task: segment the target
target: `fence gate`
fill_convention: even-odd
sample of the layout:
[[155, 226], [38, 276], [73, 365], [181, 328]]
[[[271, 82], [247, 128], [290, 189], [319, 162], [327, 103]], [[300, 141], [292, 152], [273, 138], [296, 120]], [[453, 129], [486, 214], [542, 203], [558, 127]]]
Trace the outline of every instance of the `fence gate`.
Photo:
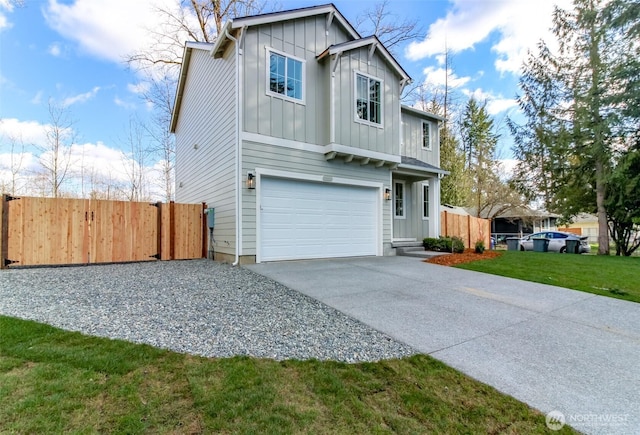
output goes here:
[[78, 199], [21, 197], [16, 199], [4, 194], [0, 212], [2, 216], [0, 242], [2, 248], [0, 268], [13, 264], [19, 266], [79, 264], [197, 258], [203, 257], [203, 223], [202, 210], [205, 205], [193, 204], [170, 204]]

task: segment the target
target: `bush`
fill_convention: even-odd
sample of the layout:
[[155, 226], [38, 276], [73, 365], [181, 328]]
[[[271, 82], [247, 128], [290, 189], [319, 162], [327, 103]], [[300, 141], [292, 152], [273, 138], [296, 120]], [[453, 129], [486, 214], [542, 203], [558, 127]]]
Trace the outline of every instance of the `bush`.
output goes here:
[[441, 237], [437, 238], [427, 238], [423, 239], [423, 245], [425, 250], [441, 252], [451, 252], [460, 253], [464, 252], [464, 242], [460, 238], [456, 237]]
[[478, 240], [475, 244], [475, 253], [482, 254], [485, 250], [485, 246], [483, 241], [482, 240]]
[[425, 249], [425, 250], [434, 251], [440, 251], [440, 239], [436, 238], [424, 238], [423, 241], [423, 245]]
[[454, 237], [450, 240], [452, 240], [452, 251], [455, 253], [463, 253], [465, 249], [465, 247], [464, 243], [461, 238], [456, 237]]

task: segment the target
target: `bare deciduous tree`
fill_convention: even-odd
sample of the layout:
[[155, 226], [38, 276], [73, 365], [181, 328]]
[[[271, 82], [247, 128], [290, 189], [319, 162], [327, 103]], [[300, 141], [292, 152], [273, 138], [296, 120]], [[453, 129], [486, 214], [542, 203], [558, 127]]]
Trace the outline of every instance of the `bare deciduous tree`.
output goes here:
[[126, 199], [130, 201], [144, 201], [149, 199], [149, 189], [146, 170], [146, 166], [149, 158], [149, 150], [145, 143], [147, 139], [145, 126], [137, 119], [131, 117], [127, 130], [123, 148], [127, 148], [127, 152], [122, 152], [122, 161], [127, 177], [127, 185], [124, 191]]
[[45, 127], [45, 132], [46, 144], [37, 147], [41, 152], [39, 160], [41, 166], [43, 170], [43, 179], [46, 187], [45, 192], [56, 198], [60, 196], [62, 184], [67, 180], [72, 163], [71, 147], [75, 139], [75, 135], [73, 127], [74, 123], [69, 112], [68, 108], [57, 104], [50, 99], [48, 105], [49, 122]]
[[19, 192], [18, 183], [20, 174], [23, 168], [25, 147], [22, 137], [18, 137], [14, 135], [9, 135], [6, 139], [8, 143], [9, 159], [8, 163], [4, 165], [0, 165], [0, 168], [5, 167], [9, 174], [8, 180], [2, 180], [0, 192], [5, 192], [15, 196]]
[[382, 0], [382, 1], [363, 11], [356, 19], [356, 27], [360, 33], [371, 34], [376, 35], [385, 46], [392, 54], [396, 54], [397, 50], [401, 44], [417, 38], [423, 35], [423, 29], [419, 27], [417, 19], [401, 18], [389, 11], [389, 0]]
[[147, 102], [151, 103], [154, 109], [153, 123], [149, 131], [155, 142], [154, 153], [161, 163], [161, 176], [165, 200], [172, 200], [174, 195], [174, 170], [175, 147], [174, 139], [169, 130], [178, 70], [181, 64], [185, 41], [214, 42], [221, 31], [225, 20], [230, 18], [258, 13], [266, 7], [268, 0], [176, 0], [172, 8], [157, 7], [154, 12], [163, 17], [162, 26], [147, 30], [154, 35], [154, 43], [145, 49], [130, 55], [126, 60], [129, 67], [147, 76], [150, 83], [149, 89], [141, 95]]

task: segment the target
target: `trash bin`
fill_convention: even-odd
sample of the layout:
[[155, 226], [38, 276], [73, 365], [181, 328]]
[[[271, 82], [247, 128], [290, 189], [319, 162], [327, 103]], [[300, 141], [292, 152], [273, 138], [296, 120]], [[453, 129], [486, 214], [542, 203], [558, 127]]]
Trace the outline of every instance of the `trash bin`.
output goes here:
[[519, 249], [519, 238], [507, 238], [506, 240], [507, 246], [507, 250], [510, 251], [518, 251]]
[[545, 238], [534, 238], [533, 241], [533, 248], [534, 252], [548, 252], [549, 239]]
[[577, 240], [566, 240], [566, 253], [579, 254], [579, 246], [580, 242]]

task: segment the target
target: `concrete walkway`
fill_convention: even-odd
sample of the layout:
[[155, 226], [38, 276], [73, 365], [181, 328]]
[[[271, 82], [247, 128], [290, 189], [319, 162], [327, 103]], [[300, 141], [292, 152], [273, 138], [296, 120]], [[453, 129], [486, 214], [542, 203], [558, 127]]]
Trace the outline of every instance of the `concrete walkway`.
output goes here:
[[640, 434], [640, 304], [618, 300], [561, 288], [424, 263], [419, 259], [407, 257], [372, 257], [350, 259], [278, 262], [247, 266], [252, 270], [321, 301], [425, 353], [546, 413], [559, 410], [568, 425], [586, 433]]

